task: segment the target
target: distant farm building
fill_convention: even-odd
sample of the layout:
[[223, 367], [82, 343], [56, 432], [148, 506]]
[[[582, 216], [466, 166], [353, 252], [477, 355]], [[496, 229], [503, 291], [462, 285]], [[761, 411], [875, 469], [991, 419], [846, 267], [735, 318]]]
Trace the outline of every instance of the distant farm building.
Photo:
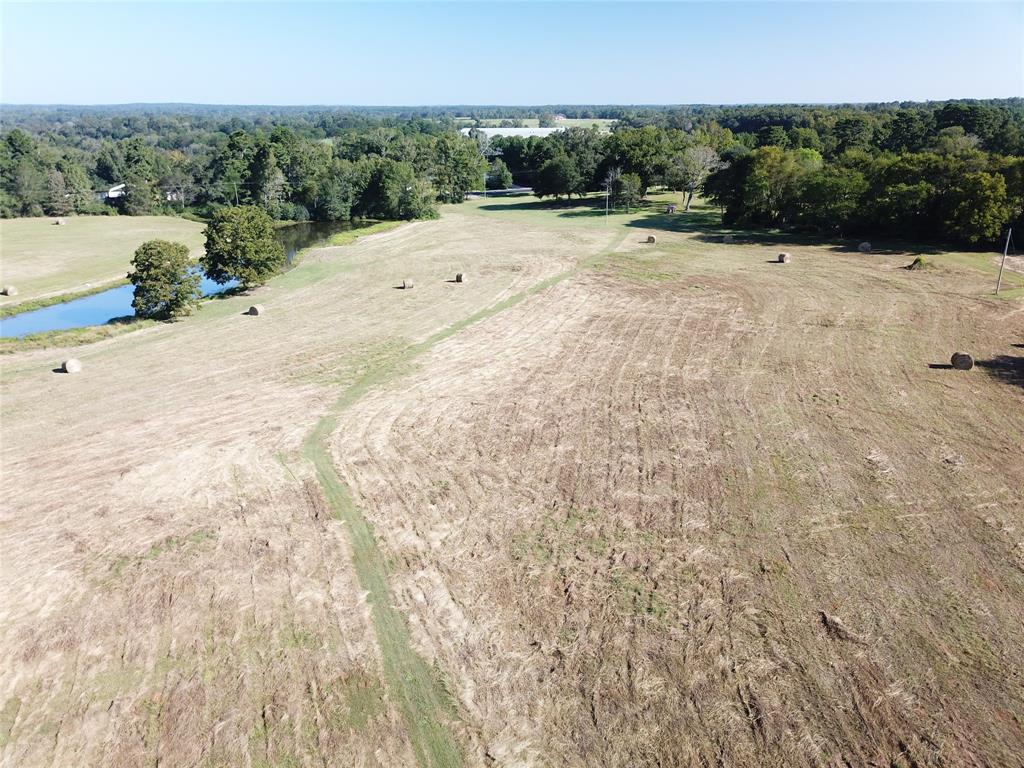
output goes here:
[[556, 132], [565, 130], [564, 127], [541, 128], [537, 127], [509, 128], [495, 127], [474, 128], [462, 128], [461, 133], [468, 136], [471, 130], [481, 131], [489, 139], [499, 136], [511, 137], [514, 136], [524, 137], [524, 138], [533, 136], [544, 137], [548, 136]]
[[125, 195], [126, 184], [122, 183], [109, 188], [106, 192], [96, 192], [94, 197], [98, 200], [111, 199], [119, 198]]

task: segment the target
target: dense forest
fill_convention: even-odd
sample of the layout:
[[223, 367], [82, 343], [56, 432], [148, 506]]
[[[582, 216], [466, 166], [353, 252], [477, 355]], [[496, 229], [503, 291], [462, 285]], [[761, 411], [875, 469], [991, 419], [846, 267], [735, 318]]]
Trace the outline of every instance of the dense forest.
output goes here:
[[[542, 196], [563, 197], [609, 189], [618, 205], [633, 205], [653, 186], [701, 193], [722, 208], [726, 224], [978, 244], [993, 243], [1008, 224], [1021, 221], [1024, 204], [1024, 99], [909, 104], [644, 107], [640, 106], [450, 107], [247, 107], [184, 105], [132, 105], [97, 107], [4, 106], [0, 162], [0, 216], [179, 212], [208, 217], [221, 206], [258, 205], [276, 219], [419, 218], [436, 215], [436, 202], [461, 202], [469, 190], [523, 182]], [[616, 119], [610, 133], [571, 127], [544, 137], [486, 137], [477, 131], [462, 137], [457, 128], [485, 119], [553, 121], [555, 117]]]

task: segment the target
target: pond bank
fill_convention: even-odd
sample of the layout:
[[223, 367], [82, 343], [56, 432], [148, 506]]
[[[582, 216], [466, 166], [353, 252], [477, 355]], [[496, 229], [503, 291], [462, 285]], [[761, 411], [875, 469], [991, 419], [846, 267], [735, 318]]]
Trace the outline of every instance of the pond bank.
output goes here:
[[[5, 307], [5, 313], [0, 316], [0, 337], [4, 340], [2, 351], [13, 351], [20, 346], [11, 342], [31, 339], [34, 343], [29, 346], [50, 345], [64, 339], [59, 332], [103, 326], [114, 321], [129, 322], [135, 317], [132, 302], [134, 289], [125, 279], [117, 283], [100, 286], [84, 292], [64, 294]], [[275, 235], [284, 248], [289, 267], [294, 265], [297, 255], [307, 248], [331, 244], [341, 244], [354, 241], [360, 234], [380, 231], [396, 224], [390, 222], [302, 222], [285, 224], [275, 231]], [[234, 287], [233, 283], [218, 285], [205, 278], [201, 286], [204, 297], [212, 296]], [[54, 339], [40, 338], [52, 334], [58, 334]]]

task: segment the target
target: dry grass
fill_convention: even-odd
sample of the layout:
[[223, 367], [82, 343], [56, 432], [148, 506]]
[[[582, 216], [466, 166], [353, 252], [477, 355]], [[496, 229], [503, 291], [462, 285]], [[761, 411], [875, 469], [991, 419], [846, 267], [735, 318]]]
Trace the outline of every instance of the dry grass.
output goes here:
[[[2, 360], [4, 576], [0, 604], [0, 756], [10, 765], [331, 765], [503, 765], [1013, 765], [1024, 750], [1020, 627], [1024, 617], [1023, 389], [982, 362], [1020, 354], [1024, 319], [1019, 302], [989, 299], [990, 275], [939, 255], [937, 269], [908, 273], [906, 255], [864, 256], [793, 244], [791, 268], [774, 269], [764, 246], [659, 230], [656, 247], [641, 245], [635, 229], [540, 210], [488, 212], [464, 205], [441, 218], [317, 252], [255, 295], [212, 302], [196, 317], [75, 350], [86, 369], [74, 378], [50, 373], [61, 352], [21, 352]], [[935, 367], [955, 348], [971, 349], [980, 367], [968, 375]], [[275, 322], [251, 323], [239, 315], [257, 299]], [[472, 292], [447, 281], [457, 268], [473, 270]], [[416, 291], [393, 291], [394, 274], [416, 275]]]
[[113, 283], [126, 277], [135, 248], [147, 240], [164, 239], [185, 243], [195, 258], [203, 252], [202, 224], [171, 216], [72, 216], [65, 218], [65, 226], [54, 226], [51, 217], [0, 220], [0, 249], [3, 253], [1, 282], [15, 284], [20, 292], [16, 298], [0, 300], [0, 307], [62, 293], [80, 292], [99, 285]]

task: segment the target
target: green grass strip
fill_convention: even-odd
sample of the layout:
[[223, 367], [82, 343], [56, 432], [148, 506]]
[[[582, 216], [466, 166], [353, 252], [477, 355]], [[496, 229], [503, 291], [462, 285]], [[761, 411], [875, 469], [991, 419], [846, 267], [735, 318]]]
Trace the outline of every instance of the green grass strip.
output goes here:
[[629, 232], [623, 232], [612, 245], [574, 268], [541, 281], [525, 290], [454, 323], [418, 343], [410, 345], [361, 377], [342, 392], [329, 414], [319, 421], [303, 444], [303, 454], [314, 466], [317, 478], [336, 517], [346, 523], [353, 552], [353, 564], [362, 589], [368, 591], [374, 625], [382, 655], [385, 679], [403, 714], [417, 761], [422, 768], [454, 768], [463, 764], [461, 749], [446, 723], [458, 718], [457, 709], [437, 670], [432, 669], [413, 649], [408, 628], [403, 616], [393, 605], [386, 561], [377, 545], [372, 526], [355, 503], [340, 477], [331, 459], [328, 440], [338, 427], [339, 414], [375, 387], [385, 383], [406, 369], [409, 362], [464, 329], [514, 306], [528, 297], [557, 284], [615, 250]]
[[336, 233], [329, 238], [329, 244], [332, 246], [341, 246], [350, 244], [362, 237], [382, 232], [389, 231], [409, 222], [405, 221], [380, 221], [368, 226], [357, 228]]

